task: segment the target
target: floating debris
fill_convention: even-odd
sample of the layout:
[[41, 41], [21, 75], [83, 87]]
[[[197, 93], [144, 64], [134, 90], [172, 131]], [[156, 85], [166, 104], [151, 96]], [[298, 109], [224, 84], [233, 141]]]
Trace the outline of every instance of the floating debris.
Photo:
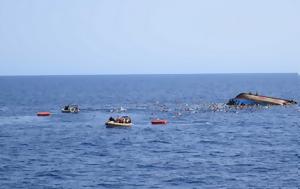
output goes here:
[[118, 113], [122, 113], [127, 111], [127, 109], [121, 106], [120, 108], [112, 109], [110, 111], [111, 113], [115, 113], [113, 112]]

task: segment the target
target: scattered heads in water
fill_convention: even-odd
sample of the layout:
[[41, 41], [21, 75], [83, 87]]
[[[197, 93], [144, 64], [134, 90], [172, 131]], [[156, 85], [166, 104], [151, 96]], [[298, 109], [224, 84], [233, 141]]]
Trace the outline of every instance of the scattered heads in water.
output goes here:
[[[213, 112], [230, 112], [237, 113], [241, 110], [257, 111], [259, 109], [265, 109], [271, 106], [276, 105], [280, 106], [293, 105], [298, 103], [293, 100], [284, 99], [280, 98], [265, 96], [257, 94], [247, 93], [241, 93], [235, 97], [229, 100], [226, 104], [222, 103], [200, 104], [189, 104], [185, 103], [179, 104], [178, 103], [174, 104], [171, 103], [167, 104], [162, 104], [157, 101], [153, 104], [143, 104], [142, 108], [138, 105], [134, 105], [139, 108], [130, 107], [130, 109], [139, 111], [143, 111], [147, 112], [153, 116], [151, 117], [158, 117], [157, 113], [164, 114], [163, 117], [173, 117], [177, 119], [181, 119], [187, 116], [198, 113]], [[104, 124], [108, 127], [130, 127], [133, 125], [130, 117], [128, 116], [115, 117], [117, 118], [110, 117], [108, 121]], [[62, 113], [78, 113], [80, 110], [78, 105], [74, 104], [70, 104], [65, 106], [61, 110]], [[151, 124], [156, 125], [166, 125], [169, 121], [165, 119], [157, 119], [151, 119]], [[122, 113], [127, 112], [127, 109], [121, 106], [117, 108], [110, 109], [110, 113]], [[38, 112], [36, 116], [49, 116], [52, 114], [49, 112]], [[297, 111], [300, 111], [298, 108]]]
[[121, 106], [120, 108], [111, 109], [110, 112], [113, 113], [122, 113], [127, 111], [127, 109]]

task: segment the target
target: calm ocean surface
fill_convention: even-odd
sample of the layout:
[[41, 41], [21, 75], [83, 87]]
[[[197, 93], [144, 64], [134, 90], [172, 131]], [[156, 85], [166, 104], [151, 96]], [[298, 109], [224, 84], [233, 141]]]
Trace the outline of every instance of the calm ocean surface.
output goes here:
[[[34, 77], [0, 77], [0, 188], [124, 188], [273, 188], [300, 189], [300, 105], [286, 107], [252, 108], [241, 110], [229, 109], [223, 105], [229, 99], [241, 92], [258, 92], [265, 95], [288, 98], [300, 101], [300, 77], [295, 74], [236, 74], [232, 75], [167, 75], [95, 76], [56, 76]], [[105, 129], [104, 122], [111, 116], [126, 115], [131, 116], [135, 125], [129, 129]], [[68, 103], [78, 103], [82, 110], [79, 114], [61, 114], [59, 108]], [[151, 126], [150, 120], [157, 117], [168, 119], [170, 123], [166, 126]], [[50, 111], [54, 114], [50, 117], [36, 117], [37, 111]], [[212, 103], [219, 108], [217, 112], [210, 109]], [[118, 112], [121, 107], [127, 109], [126, 112]]]

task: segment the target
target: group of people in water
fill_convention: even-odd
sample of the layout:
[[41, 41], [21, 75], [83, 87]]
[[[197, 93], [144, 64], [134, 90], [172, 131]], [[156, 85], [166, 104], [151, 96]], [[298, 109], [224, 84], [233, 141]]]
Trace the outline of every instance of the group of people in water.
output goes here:
[[[264, 96], [260, 96], [257, 92], [255, 94], [248, 92], [250, 93], [242, 93], [234, 98], [229, 100], [228, 104], [209, 104], [208, 109], [215, 112], [218, 111], [223, 111], [227, 112], [227, 108], [232, 108], [232, 107], [236, 108], [255, 107], [259, 106], [268, 107], [271, 105], [283, 105], [298, 104], [295, 101], [271, 97]], [[132, 119], [128, 116], [123, 116], [119, 117], [110, 117], [106, 123], [106, 125], [128, 126], [132, 125]], [[185, 106], [180, 108], [175, 108], [175, 117], [182, 115], [182, 112], [197, 112], [202, 110], [203, 108], [196, 106], [189, 107], [186, 103]], [[64, 113], [78, 113], [80, 110], [78, 105], [70, 104], [65, 106], [60, 110]], [[165, 105], [157, 103], [159, 106], [159, 111], [164, 112], [169, 112], [171, 109]], [[154, 123], [166, 124], [168, 122], [166, 120], [162, 120], [156, 119], [158, 120], [154, 120]], [[47, 116], [51, 113], [44, 114], [48, 112], [40, 112], [39, 116]], [[117, 112], [126, 112], [125, 108], [121, 107]], [[109, 111], [114, 112], [116, 111]]]

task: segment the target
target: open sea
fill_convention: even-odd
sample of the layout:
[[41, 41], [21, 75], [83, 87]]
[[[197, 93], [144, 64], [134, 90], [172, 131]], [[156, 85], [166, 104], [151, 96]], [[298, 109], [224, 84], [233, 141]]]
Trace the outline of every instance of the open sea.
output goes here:
[[[36, 189], [61, 188], [65, 189], [84, 188], [123, 188], [127, 189], [136, 188], [217, 188], [240, 189], [245, 188], [300, 189], [300, 105], [284, 107], [262, 107], [239, 109], [228, 108], [223, 104], [241, 92], [257, 92], [263, 95], [293, 99], [300, 102], [300, 77], [296, 74], [209, 74], [207, 75], [135, 75], [103, 76], [56, 76], [0, 77], [0, 188], [25, 188]], [[104, 124], [109, 116], [129, 115], [135, 124], [129, 129], [106, 128]], [[64, 114], [59, 111], [63, 106], [72, 102], [80, 106], [81, 112], [77, 114]], [[152, 126], [149, 121], [154, 118], [168, 119], [169, 124], [164, 126]], [[51, 117], [36, 117], [38, 111], [52, 111]]]

